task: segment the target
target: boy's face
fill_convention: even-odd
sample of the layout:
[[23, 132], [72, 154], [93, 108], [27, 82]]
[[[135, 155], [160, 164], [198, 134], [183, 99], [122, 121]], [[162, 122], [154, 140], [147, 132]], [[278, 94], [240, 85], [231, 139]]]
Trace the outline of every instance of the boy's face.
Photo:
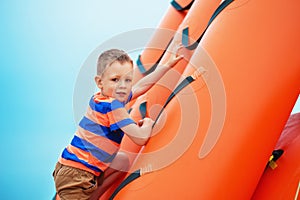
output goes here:
[[101, 88], [102, 95], [115, 98], [121, 102], [125, 102], [128, 98], [132, 87], [133, 71], [133, 67], [131, 63], [126, 62], [122, 64], [118, 62], [115, 62], [108, 66], [104, 72], [101, 76], [96, 76], [95, 80], [97, 85], [100, 90]]

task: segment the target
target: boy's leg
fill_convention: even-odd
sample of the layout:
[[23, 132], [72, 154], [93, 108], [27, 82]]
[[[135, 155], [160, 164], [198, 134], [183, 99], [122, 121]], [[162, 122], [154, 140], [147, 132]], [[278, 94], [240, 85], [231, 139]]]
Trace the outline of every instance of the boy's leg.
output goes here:
[[98, 200], [101, 195], [114, 183], [121, 177], [126, 175], [127, 171], [129, 168], [129, 161], [128, 156], [124, 153], [119, 151], [113, 160], [110, 166], [104, 173], [103, 180], [100, 180], [97, 182], [102, 183], [102, 184], [98, 186], [98, 188], [94, 192], [90, 200]]
[[88, 200], [91, 195], [96, 189], [97, 185], [96, 181], [97, 177], [94, 175], [86, 171], [67, 166], [65, 166], [59, 163], [57, 163], [55, 170], [53, 174], [56, 188], [58, 194], [61, 200]]

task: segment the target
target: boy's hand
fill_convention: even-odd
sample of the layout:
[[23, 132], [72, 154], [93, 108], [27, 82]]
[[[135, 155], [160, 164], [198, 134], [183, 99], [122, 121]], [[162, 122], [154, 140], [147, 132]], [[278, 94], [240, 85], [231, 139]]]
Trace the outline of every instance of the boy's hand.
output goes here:
[[152, 126], [154, 122], [151, 118], [145, 118], [143, 119], [138, 121], [138, 125], [141, 126]]
[[180, 44], [178, 45], [176, 45], [175, 53], [171, 52], [171, 54], [169, 59], [167, 63], [166, 64], [167, 67], [171, 67], [175, 66], [176, 63], [183, 58], [183, 55], [177, 55], [179, 50], [180, 49], [184, 46]]
[[141, 127], [143, 124], [143, 120], [139, 120], [138, 122], [138, 126]]

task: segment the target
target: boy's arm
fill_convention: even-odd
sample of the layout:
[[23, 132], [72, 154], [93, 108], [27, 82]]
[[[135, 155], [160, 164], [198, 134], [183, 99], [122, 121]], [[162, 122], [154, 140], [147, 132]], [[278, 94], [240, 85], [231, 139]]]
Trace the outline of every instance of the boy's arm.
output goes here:
[[119, 107], [121, 108], [115, 109], [112, 112], [112, 116], [111, 116], [116, 125], [127, 135], [128, 135], [131, 140], [138, 145], [144, 145], [148, 140], [151, 134], [152, 130], [152, 126], [154, 122], [152, 119], [148, 118], [144, 118], [143, 123], [141, 126], [135, 124], [124, 107]]
[[174, 66], [177, 62], [183, 58], [183, 55], [177, 56], [177, 52], [181, 47], [182, 46], [178, 47], [175, 54], [171, 54], [170, 57], [169, 61], [165, 64], [161, 66], [159, 66], [151, 73], [140, 80], [133, 86], [132, 91], [133, 94], [132, 99], [134, 99], [143, 94], [151, 88], [166, 72]]
[[130, 124], [126, 126], [121, 128], [121, 129], [132, 141], [138, 145], [144, 145], [149, 139], [151, 135], [152, 130], [152, 126], [154, 122], [152, 119], [148, 118], [145, 118], [144, 117], [142, 126], [139, 126], [135, 124]]

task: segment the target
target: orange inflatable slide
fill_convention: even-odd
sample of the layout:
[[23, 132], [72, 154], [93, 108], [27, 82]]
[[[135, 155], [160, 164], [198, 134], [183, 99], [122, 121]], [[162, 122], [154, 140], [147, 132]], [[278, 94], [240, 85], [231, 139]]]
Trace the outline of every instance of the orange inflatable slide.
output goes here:
[[[194, 46], [193, 53], [177, 84], [194, 74], [197, 69], [201, 67], [205, 68], [206, 72], [196, 79], [191, 81], [170, 100], [168, 105], [164, 106], [166, 101], [164, 95], [166, 90], [154, 87], [143, 98], [147, 104], [147, 114], [154, 119], [159, 115], [160, 119], [154, 128], [154, 135], [142, 151], [133, 167], [132, 172], [114, 192], [110, 199], [251, 199], [257, 187], [266, 165], [299, 94], [300, 58], [297, 53], [300, 49], [300, 26], [296, 21], [300, 16], [296, 12], [297, 2], [284, 3], [269, 1], [247, 0], [249, 1], [194, 1], [186, 16], [193, 16], [200, 9], [211, 4], [210, 10], [205, 17], [206, 22], [202, 24], [195, 21], [187, 27], [183, 20], [176, 33], [180, 35], [184, 45], [188, 51]], [[201, 38], [192, 34], [196, 27], [202, 27]], [[142, 103], [137, 102], [132, 106], [138, 108]], [[171, 89], [164, 81], [165, 88]], [[162, 112], [156, 111], [163, 108]]]
[[253, 200], [267, 199], [290, 199], [295, 200], [300, 199], [300, 181], [299, 183], [300, 175], [300, 169], [299, 171], [300, 161], [299, 157], [300, 153], [300, 113], [295, 113], [289, 117], [288, 121], [276, 145], [275, 150], [272, 157], [271, 156], [269, 167], [266, 168], [264, 173], [259, 182], [255, 191], [253, 195]]
[[134, 76], [136, 81], [162, 65], [179, 43], [184, 46], [179, 53], [185, 57], [145, 94], [130, 104], [130, 114], [136, 122], [146, 116], [156, 121], [151, 139], [143, 148], [137, 146], [126, 137], [122, 140], [121, 150], [129, 154], [132, 166], [126, 178], [106, 192], [99, 200], [172, 199], [176, 200], [193, 199], [299, 199], [300, 164], [298, 157], [300, 149], [299, 137], [300, 129], [299, 114], [289, 116], [300, 92], [300, 22], [299, 1], [243, 0], [173, 0], [171, 4], [153, 36], [138, 59]]

